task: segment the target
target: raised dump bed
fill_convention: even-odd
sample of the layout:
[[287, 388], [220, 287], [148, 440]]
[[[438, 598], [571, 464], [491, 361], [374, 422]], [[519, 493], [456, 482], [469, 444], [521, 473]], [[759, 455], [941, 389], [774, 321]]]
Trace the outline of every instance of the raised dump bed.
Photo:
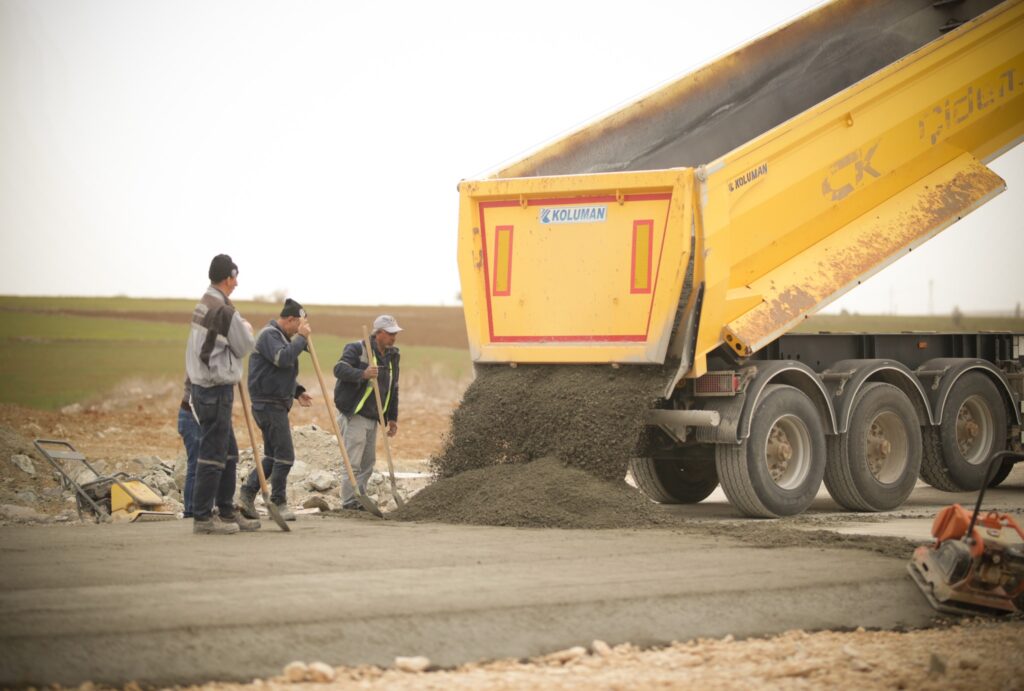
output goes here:
[[[653, 422], [666, 434], [659, 449], [641, 450], [641, 458], [673, 457], [673, 468], [650, 459], [645, 491], [665, 501], [674, 493], [650, 484], [684, 473], [683, 466], [736, 470], [721, 482], [740, 510], [757, 516], [795, 513], [809, 502], [825, 471], [825, 437], [842, 447], [849, 423], [837, 409], [856, 407], [861, 384], [878, 383], [890, 375], [868, 373], [856, 387], [829, 393], [831, 360], [812, 351], [768, 362], [762, 353], [809, 315], [1001, 192], [1005, 182], [984, 165], [1024, 136], [1024, 5], [1020, 2], [928, 2], [921, 0], [836, 1], [814, 11], [487, 176], [460, 184], [459, 264], [470, 349], [476, 363], [600, 363], [666, 365], [663, 410]], [[949, 365], [939, 389], [976, 368], [1001, 392], [1002, 415], [991, 419], [986, 450], [1019, 441], [1019, 354], [1001, 360]], [[816, 410], [816, 419], [770, 425], [764, 430], [784, 456], [805, 456], [764, 476], [765, 448], [747, 459], [746, 438], [758, 427], [757, 400], [743, 394], [769, 385], [790, 387], [807, 401], [786, 393], [779, 414], [786, 419], [790, 404]], [[920, 425], [943, 432], [946, 401], [930, 401], [909, 362], [899, 362], [899, 381]], [[979, 485], [977, 472], [949, 478], [950, 460], [938, 459], [922, 472], [926, 480], [950, 490]], [[904, 443], [899, 473], [867, 471], [874, 479], [899, 477], [900, 495], [926, 454]], [[734, 384], [719, 392], [732, 407], [696, 396], [710, 364]], [[869, 510], [893, 503], [860, 490], [834, 491], [842, 505]], [[931, 346], [931, 359], [958, 358], [962, 354]], [[873, 359], [863, 358], [849, 366], [857, 378]]]

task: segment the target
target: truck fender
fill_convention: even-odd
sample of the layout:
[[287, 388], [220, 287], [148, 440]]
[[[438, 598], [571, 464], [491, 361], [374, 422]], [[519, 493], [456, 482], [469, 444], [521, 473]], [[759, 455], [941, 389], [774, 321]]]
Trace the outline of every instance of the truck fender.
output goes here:
[[938, 425], [942, 418], [950, 391], [959, 378], [968, 372], [975, 370], [981, 371], [995, 383], [1003, 398], [1013, 424], [1021, 425], [1020, 398], [1007, 379], [1004, 372], [986, 360], [971, 358], [936, 358], [923, 364], [915, 373], [922, 383], [931, 406], [933, 425]]
[[717, 428], [698, 428], [698, 441], [716, 443], [738, 443], [749, 437], [752, 416], [765, 389], [769, 384], [789, 385], [805, 393], [819, 410], [827, 434], [836, 434], [836, 416], [827, 390], [818, 375], [804, 363], [793, 360], [763, 361], [741, 370], [741, 377], [749, 377], [745, 389], [735, 397], [708, 399], [703, 408], [717, 410], [722, 420]]
[[864, 384], [870, 381], [890, 384], [900, 389], [907, 395], [914, 407], [921, 426], [931, 424], [933, 416], [929, 399], [920, 380], [908, 367], [897, 361], [882, 359], [852, 359], [836, 362], [820, 375], [831, 395], [833, 405], [835, 409], [838, 433], [844, 433], [848, 431], [853, 405]]

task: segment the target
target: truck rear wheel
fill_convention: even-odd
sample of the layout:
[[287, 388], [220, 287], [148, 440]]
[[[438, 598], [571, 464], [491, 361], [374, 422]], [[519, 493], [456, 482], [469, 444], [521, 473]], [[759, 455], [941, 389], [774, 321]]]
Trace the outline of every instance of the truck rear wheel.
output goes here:
[[718, 479], [713, 458], [646, 457], [630, 459], [630, 470], [637, 485], [649, 498], [656, 502], [666, 504], [691, 504], [700, 502], [712, 493], [718, 486]]
[[973, 491], [981, 488], [989, 460], [993, 454], [1006, 448], [1007, 440], [1007, 412], [1000, 395], [992, 381], [981, 372], [969, 372], [961, 377], [952, 387], [939, 426], [924, 429], [924, 451], [920, 478], [937, 489], [948, 491]]
[[846, 509], [857, 511], [883, 511], [897, 508], [908, 498], [914, 487], [921, 467], [922, 443], [918, 418], [911, 402], [901, 390], [889, 384], [869, 383], [859, 393], [852, 410], [848, 432], [828, 439], [828, 460], [823, 480], [833, 499]]
[[825, 467], [826, 451], [824, 428], [818, 410], [805, 394], [790, 386], [768, 385], [762, 399], [754, 412], [749, 437], [738, 445], [716, 445], [716, 466], [722, 487], [731, 504], [745, 515], [755, 517], [775, 517], [799, 514], [809, 506], [821, 484]]

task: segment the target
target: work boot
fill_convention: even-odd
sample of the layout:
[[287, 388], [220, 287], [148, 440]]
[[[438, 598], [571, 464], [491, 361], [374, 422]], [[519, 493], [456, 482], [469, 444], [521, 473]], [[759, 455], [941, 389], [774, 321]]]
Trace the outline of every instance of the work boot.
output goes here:
[[242, 511], [236, 511], [232, 520], [236, 523], [241, 532], [251, 532], [260, 530], [261, 526], [260, 520], [256, 519], [250, 519], [244, 516]]
[[361, 511], [366, 511], [365, 507], [361, 503], [357, 501], [354, 501], [343, 504], [342, 509], [346, 510]]
[[259, 516], [254, 504], [256, 493], [247, 489], [243, 486], [239, 492], [239, 508], [241, 515], [248, 519], [258, 520]]
[[278, 510], [282, 519], [286, 521], [296, 521], [296, 516], [288, 507], [286, 501], [273, 501]]
[[216, 534], [223, 535], [236, 533], [240, 530], [239, 525], [233, 521], [227, 521], [223, 520], [218, 516], [214, 516], [207, 520], [193, 519], [193, 534]]

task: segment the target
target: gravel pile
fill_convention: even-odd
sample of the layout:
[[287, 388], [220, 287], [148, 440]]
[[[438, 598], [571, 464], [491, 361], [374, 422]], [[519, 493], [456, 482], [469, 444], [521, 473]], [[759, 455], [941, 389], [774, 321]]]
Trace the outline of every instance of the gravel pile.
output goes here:
[[645, 527], [669, 522], [645, 496], [622, 480], [604, 480], [578, 468], [567, 466], [557, 458], [549, 456], [524, 464], [505, 464], [469, 470], [450, 478], [439, 479], [415, 495], [403, 508], [391, 513], [389, 517], [401, 520], [436, 521], [449, 523], [542, 528], [581, 528], [588, 529]]
[[664, 386], [667, 374], [660, 366], [615, 368], [605, 365], [522, 365], [515, 368], [504, 366], [480, 366], [460, 405], [452, 415], [452, 426], [441, 452], [431, 460], [431, 469], [438, 478], [448, 478], [469, 470], [504, 464], [522, 464], [551, 455], [605, 480], [622, 480], [630, 457], [635, 455], [637, 441], [644, 429], [643, 414], [653, 406]]

